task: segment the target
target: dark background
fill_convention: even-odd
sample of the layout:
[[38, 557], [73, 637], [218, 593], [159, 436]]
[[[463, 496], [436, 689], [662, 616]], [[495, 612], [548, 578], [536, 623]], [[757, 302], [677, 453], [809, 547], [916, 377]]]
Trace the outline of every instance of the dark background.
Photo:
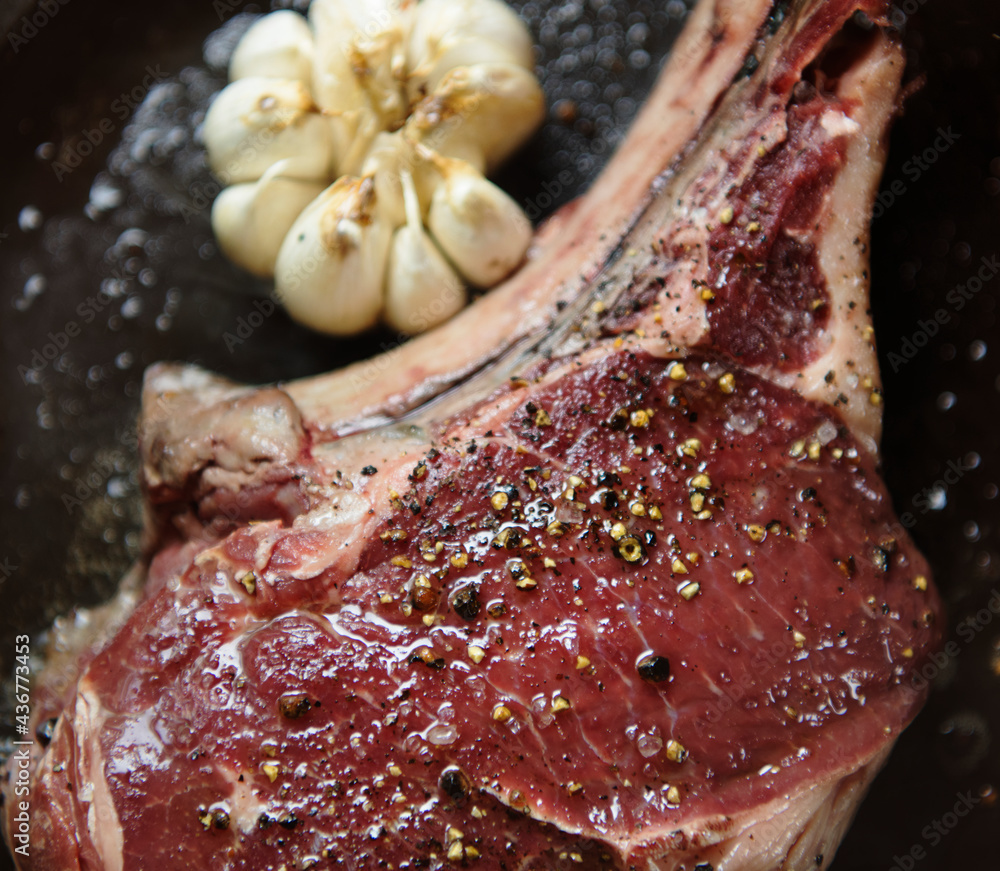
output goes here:
[[[310, 336], [277, 313], [242, 344], [229, 348], [222, 337], [252, 311], [253, 295], [267, 292], [217, 255], [207, 219], [212, 184], [193, 134], [211, 95], [223, 83], [226, 48], [261, 7], [227, 0], [168, 0], [142, 5], [122, 0], [56, 0], [30, 24], [31, 4], [10, 0], [0, 10], [0, 124], [0, 403], [0, 674], [11, 674], [14, 634], [38, 633], [72, 606], [106, 599], [137, 552], [140, 515], [132, 437], [142, 369], [160, 358], [182, 358], [252, 383], [305, 375], [374, 353], [397, 338], [381, 333], [346, 342]], [[1000, 783], [1000, 619], [987, 605], [1000, 609], [1000, 503], [997, 484], [1000, 371], [999, 277], [986, 283], [960, 310], [949, 293], [1000, 251], [1000, 8], [989, 0], [905, 0], [893, 12], [904, 33], [910, 80], [925, 79], [896, 127], [873, 236], [873, 300], [887, 396], [883, 467], [899, 512], [912, 518], [912, 534], [930, 558], [948, 606], [956, 653], [944, 665], [927, 708], [900, 741], [887, 768], [876, 782], [834, 864], [836, 871], [886, 871], [895, 867], [937, 871], [996, 868], [1000, 811], [993, 788]], [[520, 201], [546, 214], [586, 186], [632, 118], [685, 16], [685, 3], [588, 1], [577, 4], [516, 3], [539, 42], [539, 66], [550, 104], [550, 122], [501, 180]], [[960, 795], [970, 795], [975, 809], [964, 819], [948, 816]], [[569, 166], [572, 184], [543, 187]], [[12, 719], [4, 701], [0, 721], [9, 740]], [[944, 323], [935, 329], [926, 324], [941, 309]], [[896, 860], [917, 848], [912, 864]]]

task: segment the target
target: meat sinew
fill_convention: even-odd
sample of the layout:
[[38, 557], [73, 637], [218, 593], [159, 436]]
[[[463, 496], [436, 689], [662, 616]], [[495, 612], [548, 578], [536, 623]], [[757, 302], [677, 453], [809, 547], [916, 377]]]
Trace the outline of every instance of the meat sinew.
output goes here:
[[924, 699], [915, 674], [938, 641], [938, 601], [924, 561], [898, 524], [877, 471], [881, 397], [867, 301], [867, 223], [902, 73], [900, 48], [877, 24], [886, 8], [875, 2], [777, 3], [703, 0], [631, 136], [592, 191], [542, 230], [533, 259], [516, 278], [444, 327], [364, 366], [284, 387], [243, 388], [187, 366], [155, 366], [147, 375], [141, 436], [150, 521], [144, 587], [133, 576], [116, 603], [79, 621], [48, 668], [27, 800], [6, 792], [9, 836], [24, 800], [33, 828], [21, 869], [190, 869], [421, 868], [812, 869], [827, 866], [865, 788]]

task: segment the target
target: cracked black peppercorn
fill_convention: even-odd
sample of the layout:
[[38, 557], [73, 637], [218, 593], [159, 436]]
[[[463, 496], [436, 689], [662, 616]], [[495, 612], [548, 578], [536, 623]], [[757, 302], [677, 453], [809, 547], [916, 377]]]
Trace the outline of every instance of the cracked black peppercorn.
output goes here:
[[457, 591], [453, 597], [452, 602], [452, 607], [459, 616], [466, 620], [472, 620], [476, 618], [480, 611], [480, 602], [478, 596], [478, 588], [474, 585], [470, 584]]
[[439, 783], [441, 790], [453, 801], [458, 805], [462, 804], [468, 799], [471, 785], [468, 777], [458, 767], [449, 767], [442, 773]]
[[670, 675], [670, 664], [667, 657], [653, 654], [645, 657], [638, 663], [637, 668], [639, 675], [645, 680], [650, 682], [659, 683], [667, 680]]
[[298, 719], [308, 713], [312, 706], [312, 703], [308, 696], [301, 694], [287, 695], [280, 698], [278, 703], [280, 712], [283, 716], [289, 719]]

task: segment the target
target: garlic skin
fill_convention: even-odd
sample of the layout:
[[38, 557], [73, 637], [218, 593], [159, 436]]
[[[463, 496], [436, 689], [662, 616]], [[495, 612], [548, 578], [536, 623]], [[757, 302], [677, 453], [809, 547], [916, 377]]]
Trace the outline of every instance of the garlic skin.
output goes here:
[[443, 182], [434, 193], [430, 207], [428, 225], [436, 241], [465, 278], [477, 287], [489, 287], [508, 275], [523, 259], [532, 237], [532, 225], [515, 201], [464, 161], [441, 159]]
[[275, 161], [288, 160], [297, 177], [308, 179], [324, 179], [328, 177], [332, 156], [332, 141], [327, 123], [320, 113], [303, 82], [254, 76], [240, 79], [227, 86], [216, 98], [207, 112], [203, 127], [203, 135], [213, 172], [230, 184], [257, 180]]
[[383, 286], [389, 247], [392, 239], [392, 228], [379, 218], [374, 184], [370, 178], [342, 177], [318, 196], [299, 216], [283, 240], [275, 267], [275, 291], [291, 317], [310, 327], [333, 335], [346, 336], [368, 329], [377, 322], [383, 306]]
[[214, 201], [211, 214], [212, 228], [221, 248], [228, 258], [250, 272], [262, 278], [273, 278], [276, 259], [283, 240], [303, 209], [321, 193], [325, 186], [322, 182], [298, 179], [284, 174], [289, 168], [286, 160], [272, 166], [258, 181], [238, 184], [225, 188]]
[[407, 61], [410, 71], [407, 85], [412, 99], [417, 99], [436, 89], [442, 78], [454, 68], [485, 63], [511, 63], [530, 71], [534, 65], [534, 49], [530, 36], [516, 13], [500, 0], [424, 0], [416, 6], [413, 26], [407, 46]]
[[298, 80], [308, 88], [311, 83], [314, 58], [314, 41], [312, 32], [304, 18], [291, 10], [280, 10], [261, 17], [250, 27], [239, 41], [230, 61], [228, 73], [231, 81], [254, 76]]
[[464, 282], [457, 274], [423, 228], [420, 208], [412, 178], [408, 172], [404, 172], [401, 182], [406, 204], [407, 223], [396, 230], [390, 247], [386, 285], [384, 320], [388, 326], [411, 335], [424, 331], [448, 319], [464, 307], [467, 301], [467, 294]]

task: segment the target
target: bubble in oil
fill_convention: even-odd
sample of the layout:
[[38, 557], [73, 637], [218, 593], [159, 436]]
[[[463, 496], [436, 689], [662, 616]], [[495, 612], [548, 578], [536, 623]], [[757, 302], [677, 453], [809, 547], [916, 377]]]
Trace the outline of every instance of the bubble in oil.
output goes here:
[[976, 770], [988, 753], [991, 745], [991, 732], [987, 721], [981, 713], [971, 710], [963, 710], [944, 718], [939, 727], [938, 732], [939, 759], [949, 773], [962, 774]]
[[21, 230], [26, 233], [39, 229], [42, 225], [43, 221], [43, 216], [41, 212], [37, 207], [30, 205], [26, 205], [20, 211], [18, 215], [18, 225]]
[[458, 729], [453, 725], [439, 722], [429, 728], [426, 733], [426, 738], [428, 742], [436, 746], [444, 746], [452, 744], [458, 739]]
[[956, 395], [950, 391], [944, 391], [937, 397], [937, 406], [940, 411], [949, 411], [954, 407], [957, 401]]
[[122, 305], [120, 311], [121, 315], [126, 319], [133, 319], [139, 316], [143, 308], [143, 303], [142, 298], [137, 295], [133, 295], [126, 299]]
[[639, 754], [645, 758], [650, 758], [660, 752], [663, 746], [663, 741], [659, 736], [643, 733], [637, 740], [636, 744]]
[[14, 307], [19, 311], [24, 311], [28, 310], [35, 300], [44, 293], [48, 286], [48, 282], [45, 276], [39, 273], [36, 273], [29, 276], [22, 288], [22, 293], [20, 297], [15, 297], [14, 302]]

